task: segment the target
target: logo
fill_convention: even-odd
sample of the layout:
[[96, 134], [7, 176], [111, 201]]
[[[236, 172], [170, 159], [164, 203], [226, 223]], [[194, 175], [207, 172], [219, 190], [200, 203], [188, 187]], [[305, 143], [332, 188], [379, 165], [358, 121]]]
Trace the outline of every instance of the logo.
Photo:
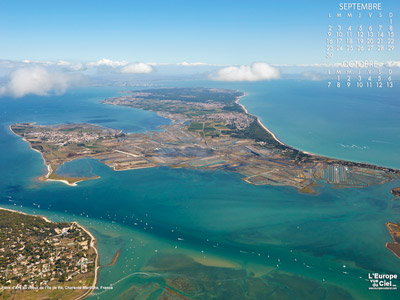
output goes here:
[[397, 286], [394, 281], [398, 279], [398, 275], [396, 274], [388, 274], [372, 273], [368, 273], [368, 278], [371, 284], [371, 287], [369, 287], [369, 290], [397, 290]]

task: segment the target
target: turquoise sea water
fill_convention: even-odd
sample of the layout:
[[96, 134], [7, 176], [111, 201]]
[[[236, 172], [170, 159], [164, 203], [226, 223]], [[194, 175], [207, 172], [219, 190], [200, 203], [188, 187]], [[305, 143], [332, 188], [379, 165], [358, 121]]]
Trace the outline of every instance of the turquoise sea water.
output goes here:
[[249, 96], [243, 99], [242, 103], [248, 108], [249, 112], [259, 115], [264, 123], [280, 138], [288, 144], [303, 150], [325, 155], [349, 160], [366, 162], [400, 169], [400, 158], [398, 154], [400, 150], [400, 98], [399, 87], [392, 89], [359, 89], [355, 87], [338, 89], [328, 89], [325, 82], [299, 81], [293, 81], [285, 85], [280, 82], [272, 82], [268, 88], [261, 86], [249, 92]]
[[286, 143], [299, 149], [327, 156], [355, 161], [361, 161], [400, 169], [400, 117], [400, 82], [395, 82], [394, 89], [382, 88], [359, 89], [353, 86], [349, 88], [327, 88], [326, 81], [284, 80], [279, 81], [244, 83], [187, 82], [182, 84], [189, 86], [194, 84], [209, 87], [233, 88], [244, 92], [248, 95], [241, 99], [240, 103], [246, 106], [249, 112], [260, 117], [264, 124], [275, 133], [277, 137]]
[[[243, 271], [248, 282], [266, 274], [265, 280], [285, 286], [301, 299], [312, 299], [303, 295], [304, 286], [316, 288], [332, 285], [346, 289], [355, 299], [399, 299], [399, 291], [368, 291], [370, 284], [366, 280], [369, 272], [400, 272], [400, 260], [383, 247], [390, 237], [385, 227], [387, 221], [400, 221], [398, 202], [392, 200], [390, 189], [400, 184], [396, 182], [364, 189], [348, 189], [338, 190], [323, 186], [318, 196], [302, 195], [292, 188], [249, 185], [241, 180], [241, 175], [231, 173], [159, 168], [115, 172], [93, 159], [86, 159], [69, 163], [59, 168], [61, 173], [102, 176], [95, 180], [79, 183], [77, 187], [70, 187], [58, 182], [39, 182], [34, 179], [46, 171], [40, 154], [31, 150], [27, 144], [8, 130], [10, 123], [25, 121], [52, 124], [67, 122], [90, 122], [131, 132], [152, 130], [169, 122], [149, 112], [100, 104], [99, 100], [118, 94], [118, 88], [87, 88], [73, 91], [63, 96], [51, 97], [26, 97], [22, 99], [1, 99], [0, 172], [1, 205], [47, 216], [55, 220], [77, 220], [91, 230], [98, 239], [101, 264], [108, 264], [117, 250], [121, 248], [121, 255], [115, 266], [100, 269], [98, 286], [113, 286], [113, 290], [100, 290], [93, 295], [93, 299], [130, 299], [138, 293], [136, 287], [146, 285], [146, 294], [140, 294], [137, 299], [156, 299], [173, 272], [189, 278], [197, 278], [197, 271], [203, 267], [192, 263], [184, 272], [160, 263], [164, 254], [171, 262], [175, 256], [190, 257], [200, 263], [216, 267], [206, 271], [209, 276], [223, 273], [226, 280], [231, 280], [230, 291], [242, 285], [235, 272]], [[373, 94], [355, 95], [355, 91], [327, 93], [320, 83], [288, 81], [250, 84], [224, 84], [212, 82], [169, 83], [173, 85], [230, 87], [245, 91], [249, 95], [241, 100], [251, 113], [258, 115], [285, 142], [305, 150], [350, 159], [367, 161], [394, 167], [399, 167], [395, 149], [400, 128], [396, 94], [384, 93], [379, 97]], [[364, 113], [351, 115], [344, 109], [351, 105], [356, 112], [356, 96], [365, 103], [359, 104]], [[213, 299], [235, 299], [226, 291]], [[354, 147], [345, 148], [348, 143], [368, 146], [363, 150]], [[374, 143], [375, 135], [388, 143]], [[298, 277], [282, 277], [282, 274], [297, 275], [302, 281], [297, 282]], [[217, 289], [210, 287], [210, 293], [218, 293]], [[343, 92], [348, 102], [340, 97]], [[336, 111], [336, 117], [329, 118]], [[203, 295], [203, 299], [212, 299]]]

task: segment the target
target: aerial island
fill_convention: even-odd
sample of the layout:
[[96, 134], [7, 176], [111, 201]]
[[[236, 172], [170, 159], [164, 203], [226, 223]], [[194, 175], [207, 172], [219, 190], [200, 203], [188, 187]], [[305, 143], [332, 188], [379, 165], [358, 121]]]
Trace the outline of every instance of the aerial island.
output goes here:
[[44, 217], [29, 215], [16, 211], [0, 208], [0, 295], [2, 299], [82, 299], [92, 293], [97, 280], [98, 262], [98, 253], [94, 245], [95, 241], [90, 232], [75, 222], [70, 223], [62, 222], [53, 222]]
[[[399, 178], [400, 170], [363, 163], [330, 158], [298, 150], [282, 142], [267, 128], [263, 125], [258, 117], [251, 114], [239, 102], [244, 93], [235, 90], [203, 88], [160, 88], [126, 92], [119, 96], [103, 100], [104, 104], [130, 107], [154, 112], [172, 121], [169, 125], [161, 126], [162, 130], [143, 133], [125, 133], [121, 131], [91, 124], [78, 124], [38, 125], [34, 123], [18, 123], [10, 126], [11, 131], [26, 140], [32, 149], [40, 152], [49, 172], [40, 179], [45, 180], [59, 180], [74, 186], [79, 181], [94, 179], [99, 177], [87, 177], [80, 178], [57, 175], [57, 168], [67, 162], [87, 157], [94, 158], [117, 171], [164, 166], [176, 168], [188, 168], [229, 171], [241, 174], [244, 181], [256, 185], [290, 186], [296, 188], [299, 192], [313, 194], [317, 193], [316, 187], [325, 183], [334, 188], [360, 188], [390, 182]], [[392, 193], [397, 194], [399, 189], [393, 189]]]

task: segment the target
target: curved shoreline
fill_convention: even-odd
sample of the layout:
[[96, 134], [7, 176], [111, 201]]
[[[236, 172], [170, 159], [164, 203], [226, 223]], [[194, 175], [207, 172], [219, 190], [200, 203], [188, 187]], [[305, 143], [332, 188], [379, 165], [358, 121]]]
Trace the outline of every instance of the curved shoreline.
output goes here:
[[[82, 180], [71, 183], [66, 180], [60, 179], [50, 179], [49, 176], [54, 172], [50, 164], [46, 164], [46, 163], [42, 154], [43, 161], [44, 159], [44, 164], [45, 164], [48, 170], [48, 173], [44, 176], [40, 178], [44, 181], [52, 181], [61, 182], [70, 186], [77, 186], [77, 183], [82, 181]], [[35, 149], [33, 149], [36, 151], [41, 152]]]
[[291, 146], [283, 142], [270, 130], [262, 123], [259, 117], [248, 112], [248, 111], [244, 105], [239, 103], [240, 99], [241, 98], [247, 96], [247, 94], [242, 95], [244, 96], [240, 96], [236, 99], [235, 103], [241, 106], [245, 113], [252, 116], [256, 118], [259, 125], [266, 131], [271, 135], [274, 140], [283, 146], [296, 150], [308, 155], [334, 159], [338, 160], [355, 162], [356, 163], [360, 163], [377, 166], [385, 168], [394, 169], [396, 168], [394, 168], [386, 166], [381, 166], [377, 164], [373, 163], [359, 161], [355, 161], [350, 159], [342, 158], [337, 158], [328, 156], [323, 154], [319, 154], [299, 149], [293, 146]]
[[0, 207], [0, 210], [3, 210], [15, 213], [17, 213], [28, 216], [36, 216], [41, 218], [47, 222], [50, 223], [56, 223], [50, 220], [46, 217], [41, 215], [35, 215], [26, 213], [19, 211], [6, 208], [2, 207]]
[[[356, 164], [360, 164], [369, 167], [392, 170], [394, 169], [369, 163], [360, 162], [339, 158], [329, 157], [324, 155], [313, 153], [296, 148], [287, 144], [282, 141], [270, 130], [262, 123], [260, 117], [249, 113], [245, 106], [239, 102], [241, 98], [247, 96], [248, 94], [241, 92], [243, 94], [240, 96], [236, 96], [234, 103], [240, 106], [242, 111], [245, 115], [249, 116], [257, 121], [258, 126], [262, 128], [271, 138], [272, 136], [273, 143], [275, 142], [280, 145], [275, 144], [274, 146], [279, 148], [282, 146], [291, 151], [295, 153], [300, 153], [317, 158], [329, 159], [338, 161], [338, 163], [342, 162], [353, 162]], [[31, 144], [22, 136], [19, 136], [25, 141], [29, 143], [30, 148], [40, 153], [45, 164], [47, 168], [47, 174], [40, 177], [39, 176], [39, 180], [46, 181], [58, 181], [68, 185], [69, 186], [76, 186], [79, 182], [92, 179], [98, 178], [100, 177], [90, 178], [78, 178], [82, 180], [73, 181], [74, 177], [70, 182], [68, 177], [58, 176], [53, 169], [50, 163], [47, 163], [43, 153], [36, 149], [32, 148]], [[158, 165], [145, 165], [147, 166], [131, 167], [118, 169], [114, 166], [111, 168], [115, 171], [122, 171], [135, 169], [150, 168]], [[158, 115], [171, 120], [172, 123], [176, 122], [173, 116], [164, 112], [156, 111]], [[113, 151], [118, 152], [133, 156], [136, 156], [119, 150], [115, 150]], [[12, 132], [18, 136], [12, 129], [10, 124], [9, 128]], [[30, 123], [24, 123], [27, 124], [34, 125], [35, 121]], [[111, 104], [117, 106], [119, 104]], [[56, 164], [55, 168], [58, 166]], [[68, 161], [62, 162], [64, 163]]]
[[[47, 169], [47, 174], [44, 175], [39, 177], [38, 179], [42, 181], [47, 181], [60, 182], [65, 184], [69, 186], [77, 186], [77, 183], [85, 181], [85, 179], [75, 181], [71, 183], [64, 179], [53, 179], [49, 178], [50, 176], [54, 171], [51, 166], [51, 165], [47, 163], [44, 157], [43, 153], [42, 153], [38, 150], [33, 148], [29, 142], [23, 137], [22, 136], [22, 140], [26, 142], [32, 150], [37, 152], [41, 155], [43, 162]], [[18, 136], [20, 136], [14, 132], [9, 124], [9, 128], [12, 133]], [[97, 176], [95, 177], [97, 178], [90, 178], [92, 179], [96, 179], [101, 177]], [[29, 124], [35, 124], [35, 122], [33, 122]]]
[[277, 138], [275, 134], [266, 127], [261, 121], [259, 117], [249, 113], [244, 105], [239, 103], [240, 99], [241, 98], [247, 96], [247, 94], [244, 94], [244, 95], [237, 98], [235, 102], [237, 104], [243, 109], [245, 113], [254, 117], [255, 117], [259, 125], [272, 136], [275, 141], [284, 146], [291, 148], [294, 148], [286, 144]]
[[[38, 150], [33, 148], [29, 142], [23, 137], [22, 136], [22, 140], [26, 142], [32, 150], [37, 152], [40, 153], [41, 156], [44, 163], [47, 168], [48, 171], [46, 175], [42, 176], [39, 177], [39, 180], [46, 181], [56, 181], [61, 182], [70, 186], [77, 186], [77, 184], [75, 184], [81, 181], [73, 182], [75, 183], [70, 183], [66, 180], [56, 179], [50, 179], [49, 177], [53, 172], [51, 165], [47, 163], [42, 153]], [[12, 133], [18, 136], [20, 136], [14, 132], [11, 127], [13, 125], [9, 125], [9, 128]], [[37, 122], [33, 122], [29, 124], [34, 124]]]
[[322, 155], [306, 151], [298, 149], [285, 143], [279, 139], [276, 135], [263, 124], [259, 117], [248, 112], [248, 111], [244, 105], [239, 103], [240, 99], [241, 98], [247, 96], [247, 94], [242, 95], [244, 96], [240, 96], [236, 99], [235, 103], [239, 105], [243, 109], [245, 113], [254, 117], [255, 117], [259, 125], [266, 131], [271, 135], [274, 140], [283, 146], [293, 149], [312, 156], [319, 156], [324, 157], [326, 156]]
[[[94, 273], [94, 279], [90, 289], [87, 290], [84, 294], [79, 296], [73, 300], [80, 300], [85, 298], [92, 294], [94, 292], [98, 279], [98, 273], [100, 268], [99, 265], [99, 255], [98, 251], [96, 247], [96, 239], [90, 231], [82, 225], [75, 221], [71, 222], [69, 222], [75, 224], [76, 226], [80, 228], [89, 235], [91, 239], [90, 244], [89, 246], [93, 249], [96, 255]], [[22, 215], [39, 217], [43, 219], [45, 221], [49, 223], [58, 223], [48, 219], [48, 218], [42, 215], [29, 214], [24, 212], [19, 211], [6, 208], [0, 206], [0, 210], [8, 211], [14, 213], [22, 214]]]
[[98, 273], [100, 268], [99, 263], [99, 254], [97, 249], [95, 245], [97, 240], [89, 230], [75, 221], [71, 223], [73, 223], [77, 225], [79, 227], [89, 235], [91, 239], [90, 243], [90, 247], [95, 251], [96, 255], [94, 273], [95, 271], [95, 274], [91, 288], [87, 290], [84, 294], [74, 299], [74, 300], [78, 300], [83, 299], [91, 295], [95, 290], [96, 285], [98, 281]]

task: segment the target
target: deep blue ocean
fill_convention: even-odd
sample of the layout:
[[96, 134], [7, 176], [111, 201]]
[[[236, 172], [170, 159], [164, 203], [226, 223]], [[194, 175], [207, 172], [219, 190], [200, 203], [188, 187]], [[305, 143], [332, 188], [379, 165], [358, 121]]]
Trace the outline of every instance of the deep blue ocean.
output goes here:
[[[121, 248], [121, 256], [115, 266], [100, 269], [98, 286], [114, 285], [112, 291], [101, 290], [93, 295], [93, 299], [126, 299], [131, 285], [158, 280], [151, 276], [144, 278], [137, 274], [146, 270], [148, 261], [155, 255], [162, 253], [182, 253], [203, 264], [240, 269], [259, 275], [277, 270], [321, 283], [329, 283], [347, 290], [355, 299], [399, 299], [400, 291], [368, 291], [370, 283], [366, 280], [369, 272], [398, 273], [400, 269], [400, 260], [385, 248], [385, 243], [392, 240], [385, 227], [385, 221], [400, 222], [400, 209], [398, 200], [393, 200], [390, 189], [400, 185], [399, 181], [363, 189], [333, 189], [325, 185], [318, 196], [299, 194], [295, 189], [288, 187], [254, 186], [243, 182], [239, 174], [196, 170], [161, 168], [145, 169], [116, 172], [91, 158], [68, 163], [60, 168], [60, 172], [102, 176], [98, 179], [79, 183], [76, 188], [57, 182], [40, 182], [36, 179], [46, 171], [40, 154], [30, 149], [28, 144], [10, 132], [9, 125], [16, 122], [36, 122], [40, 124], [55, 124], [73, 122], [89, 122], [130, 132], [142, 132], [156, 130], [170, 122], [150, 112], [101, 104], [100, 101], [129, 88], [92, 87], [72, 90], [61, 96], [28, 96], [18, 99], [0, 98], [0, 184], [1, 206], [48, 216], [53, 220], [76, 220], [90, 229], [97, 238], [101, 264], [107, 264], [117, 250]], [[327, 89], [324, 82], [282, 80], [268, 82], [246, 83], [226, 83], [202, 81], [163, 83], [159, 86], [194, 86], [231, 88], [243, 91], [248, 95], [240, 101], [284, 142], [300, 149], [328, 156], [400, 168], [400, 115], [399, 88], [362, 90], [350, 89]]]

